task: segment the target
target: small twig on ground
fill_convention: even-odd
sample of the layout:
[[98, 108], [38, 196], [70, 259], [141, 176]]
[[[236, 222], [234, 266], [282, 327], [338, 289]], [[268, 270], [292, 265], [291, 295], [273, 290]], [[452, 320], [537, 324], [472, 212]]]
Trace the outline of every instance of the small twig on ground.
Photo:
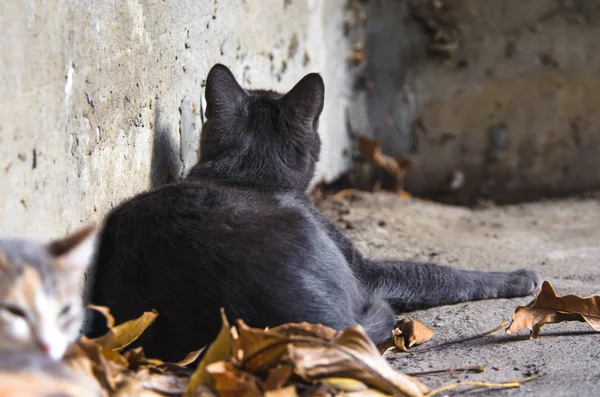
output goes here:
[[464, 338], [441, 343], [437, 345], [428, 346], [423, 348], [412, 350], [409, 352], [413, 353], [422, 352], [426, 351], [440, 348], [477, 339], [485, 337], [497, 332], [507, 325], [507, 320], [503, 320], [501, 325], [493, 329], [480, 334], [479, 334]]
[[437, 374], [448, 373], [452, 374], [457, 373], [480, 373], [485, 371], [485, 367], [481, 365], [477, 365], [475, 366], [471, 366], [459, 368], [452, 368], [433, 370], [426, 371], [420, 372], [406, 372], [406, 375], [413, 376], [413, 377], [430, 375]]
[[520, 387], [521, 383], [529, 381], [533, 379], [537, 378], [537, 376], [532, 376], [530, 377], [515, 381], [502, 383], [493, 383], [473, 381], [466, 381], [445, 386], [431, 390], [425, 394], [426, 397], [430, 397], [443, 392], [457, 388], [461, 386], [470, 386], [490, 388], [516, 388]]

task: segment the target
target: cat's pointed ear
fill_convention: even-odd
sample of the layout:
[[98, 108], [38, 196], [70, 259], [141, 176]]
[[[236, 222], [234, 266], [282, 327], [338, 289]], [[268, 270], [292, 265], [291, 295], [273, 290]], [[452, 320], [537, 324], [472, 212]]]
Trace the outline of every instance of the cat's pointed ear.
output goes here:
[[49, 251], [56, 259], [56, 266], [62, 270], [70, 270], [83, 269], [87, 268], [91, 261], [95, 251], [96, 239], [97, 235], [95, 226], [88, 226], [68, 236], [58, 240], [53, 241], [47, 245]]
[[248, 95], [238, 83], [230, 70], [225, 66], [221, 64], [216, 64], [210, 70], [206, 81], [205, 96], [207, 104], [206, 113], [206, 118], [227, 117], [236, 112], [242, 104], [244, 100]]
[[310, 73], [304, 77], [284, 96], [279, 100], [288, 108], [294, 110], [294, 114], [306, 120], [315, 121], [320, 115], [323, 109], [324, 103], [324, 83], [322, 77], [317, 73]]

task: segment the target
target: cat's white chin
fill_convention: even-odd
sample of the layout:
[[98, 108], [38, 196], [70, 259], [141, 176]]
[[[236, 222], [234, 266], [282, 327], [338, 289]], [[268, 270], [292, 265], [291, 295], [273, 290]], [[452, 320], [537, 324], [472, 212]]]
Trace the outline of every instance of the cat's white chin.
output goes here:
[[50, 358], [55, 361], [60, 361], [64, 355], [66, 351], [67, 345], [65, 344], [61, 344], [59, 345], [55, 345], [50, 347], [50, 348], [46, 353], [46, 355]]
[[40, 350], [43, 353], [53, 360], [57, 361], [62, 358], [68, 346], [68, 341], [57, 329], [50, 327], [43, 330], [37, 339], [37, 345]]

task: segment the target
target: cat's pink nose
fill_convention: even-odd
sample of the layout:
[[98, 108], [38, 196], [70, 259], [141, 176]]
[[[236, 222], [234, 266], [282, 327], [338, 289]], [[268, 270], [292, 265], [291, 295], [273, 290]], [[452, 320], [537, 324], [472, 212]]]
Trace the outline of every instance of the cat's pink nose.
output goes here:
[[47, 343], [39, 341], [38, 344], [39, 348], [41, 349], [44, 354], [48, 354], [50, 351], [50, 347]]

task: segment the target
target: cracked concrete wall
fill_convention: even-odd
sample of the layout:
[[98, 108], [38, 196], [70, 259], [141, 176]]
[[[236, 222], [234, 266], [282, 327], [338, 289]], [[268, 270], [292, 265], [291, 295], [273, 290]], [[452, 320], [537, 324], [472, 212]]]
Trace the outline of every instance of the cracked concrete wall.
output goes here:
[[0, 2], [0, 202], [0, 232], [4, 235], [24, 235], [41, 238], [61, 235], [89, 222], [98, 222], [111, 207], [139, 192], [182, 176], [196, 161], [203, 115], [203, 84], [208, 71], [215, 62], [227, 64], [245, 87], [289, 90], [306, 72], [321, 72], [326, 82], [326, 103], [320, 127], [324, 149], [316, 180], [332, 179], [345, 169], [348, 140], [344, 121], [348, 94], [346, 66], [347, 47], [343, 32], [345, 0], [225, 0], [137, 1], [15, 0]]

